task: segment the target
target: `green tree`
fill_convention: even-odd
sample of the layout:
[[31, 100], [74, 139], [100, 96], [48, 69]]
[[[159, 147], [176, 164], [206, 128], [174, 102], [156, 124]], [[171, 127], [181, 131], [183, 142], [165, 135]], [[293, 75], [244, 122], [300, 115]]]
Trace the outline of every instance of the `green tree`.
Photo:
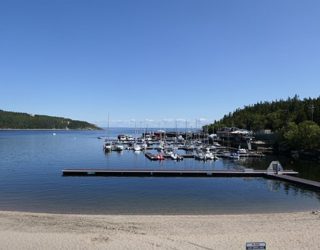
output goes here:
[[299, 133], [298, 124], [297, 126], [294, 122], [290, 122], [286, 128], [284, 130], [283, 136], [283, 140], [290, 148], [295, 149], [299, 148], [300, 146]]
[[300, 147], [307, 150], [318, 149], [320, 145], [320, 127], [315, 122], [311, 121], [304, 121], [298, 125], [298, 138], [300, 141]]
[[288, 146], [288, 149], [306, 150], [310, 150], [319, 149], [320, 147], [320, 127], [315, 122], [309, 121], [305, 121], [297, 125], [293, 122], [290, 122], [286, 128], [284, 129], [282, 138], [281, 143], [282, 141], [282, 147]]

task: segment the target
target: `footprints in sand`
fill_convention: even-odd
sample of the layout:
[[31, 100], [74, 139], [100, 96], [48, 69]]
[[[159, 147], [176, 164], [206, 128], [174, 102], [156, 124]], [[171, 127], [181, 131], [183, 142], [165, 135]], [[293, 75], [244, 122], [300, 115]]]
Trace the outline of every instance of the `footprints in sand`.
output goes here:
[[109, 241], [110, 239], [108, 236], [100, 235], [96, 237], [94, 237], [90, 240], [95, 243], [105, 243]]

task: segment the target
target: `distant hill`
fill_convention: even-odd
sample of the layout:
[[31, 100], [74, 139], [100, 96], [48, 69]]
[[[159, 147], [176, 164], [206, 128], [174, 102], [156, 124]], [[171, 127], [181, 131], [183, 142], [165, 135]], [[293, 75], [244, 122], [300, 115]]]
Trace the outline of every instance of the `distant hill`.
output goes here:
[[234, 112], [224, 116], [221, 120], [216, 121], [212, 124], [203, 127], [203, 129], [212, 133], [223, 127], [236, 127], [251, 130], [255, 132], [268, 129], [274, 132], [274, 137], [273, 146], [276, 151], [289, 152], [298, 149], [299, 153], [308, 151], [309, 157], [311, 152], [314, 157], [320, 159], [320, 97], [316, 98], [306, 98], [301, 101], [297, 95], [292, 98], [288, 98], [287, 100], [281, 100], [269, 102], [261, 102], [250, 106], [246, 106], [242, 109], [238, 109]]
[[320, 97], [316, 98], [306, 98], [301, 101], [297, 95], [292, 98], [288, 98], [287, 100], [280, 100], [269, 102], [260, 102], [256, 104], [244, 107], [226, 115], [221, 119], [208, 126], [209, 131], [212, 132], [221, 127], [236, 127], [256, 131], [263, 129], [269, 129], [273, 131], [278, 131], [287, 126], [291, 122], [297, 124], [306, 121], [313, 121], [319, 125], [320, 123]]
[[96, 130], [101, 129], [95, 125], [84, 121], [80, 121], [74, 120], [68, 118], [56, 117], [44, 115], [33, 115], [26, 113], [11, 112], [7, 111], [0, 110], [0, 129], [75, 129], [92, 130]]

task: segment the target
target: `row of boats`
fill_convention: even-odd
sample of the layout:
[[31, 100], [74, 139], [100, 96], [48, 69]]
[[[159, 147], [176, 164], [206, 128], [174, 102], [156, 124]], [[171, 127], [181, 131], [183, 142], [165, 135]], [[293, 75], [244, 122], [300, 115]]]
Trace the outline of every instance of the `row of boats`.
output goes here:
[[[166, 158], [170, 158], [177, 161], [181, 160], [185, 157], [192, 158], [203, 161], [212, 160], [216, 160], [220, 158], [218, 157], [233, 159], [240, 159], [240, 157], [247, 154], [247, 150], [239, 148], [237, 151], [221, 150], [217, 150], [222, 148], [220, 145], [204, 145], [198, 142], [194, 142], [190, 144], [179, 144], [171, 142], [166, 144], [164, 141], [123, 141], [117, 140], [119, 141], [106, 141], [103, 147], [106, 152], [116, 151], [120, 152], [124, 150], [132, 150], [135, 152], [140, 152], [142, 151], [147, 152], [147, 150], [156, 150], [159, 152], [156, 156], [157, 160], [162, 160]], [[182, 155], [176, 152], [180, 149], [185, 150], [186, 154]]]
[[106, 152], [117, 151], [129, 150], [140, 151], [146, 150], [148, 146], [145, 142], [145, 144], [139, 144], [135, 143], [131, 145], [128, 146], [122, 143], [118, 142], [115, 143], [111, 142], [106, 142], [104, 145], [104, 149]]

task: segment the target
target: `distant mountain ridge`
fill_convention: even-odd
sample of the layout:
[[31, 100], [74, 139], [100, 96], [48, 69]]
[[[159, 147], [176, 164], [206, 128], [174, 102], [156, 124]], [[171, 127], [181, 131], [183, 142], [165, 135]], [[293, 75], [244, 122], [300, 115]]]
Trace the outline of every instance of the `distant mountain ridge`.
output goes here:
[[7, 111], [0, 110], [0, 129], [70, 129], [93, 130], [99, 130], [102, 129], [93, 124], [83, 121], [73, 120], [68, 118], [58, 117], [43, 115], [34, 115], [26, 113], [15, 112]]

